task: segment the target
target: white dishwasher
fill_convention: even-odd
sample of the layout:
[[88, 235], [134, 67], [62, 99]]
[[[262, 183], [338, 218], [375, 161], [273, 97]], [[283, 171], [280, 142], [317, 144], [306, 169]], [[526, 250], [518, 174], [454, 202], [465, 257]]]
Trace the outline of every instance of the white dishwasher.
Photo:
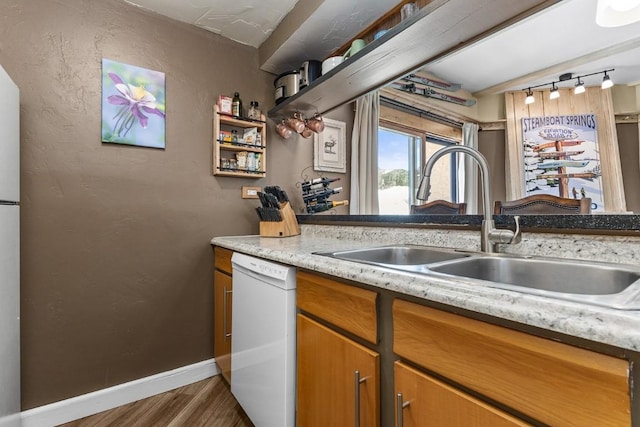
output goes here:
[[296, 369], [295, 340], [295, 291], [296, 285], [295, 268], [278, 264], [235, 252], [232, 256], [233, 276], [232, 321], [233, 331], [231, 350], [231, 391], [256, 427], [293, 427], [295, 423], [295, 377]]

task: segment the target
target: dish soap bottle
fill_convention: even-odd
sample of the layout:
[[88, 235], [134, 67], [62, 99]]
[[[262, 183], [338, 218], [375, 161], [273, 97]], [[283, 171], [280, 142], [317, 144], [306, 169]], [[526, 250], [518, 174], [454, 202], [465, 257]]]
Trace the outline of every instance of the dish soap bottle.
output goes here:
[[242, 102], [239, 95], [239, 92], [235, 92], [232, 101], [232, 115], [237, 117], [241, 117], [242, 115], [243, 110], [242, 106]]

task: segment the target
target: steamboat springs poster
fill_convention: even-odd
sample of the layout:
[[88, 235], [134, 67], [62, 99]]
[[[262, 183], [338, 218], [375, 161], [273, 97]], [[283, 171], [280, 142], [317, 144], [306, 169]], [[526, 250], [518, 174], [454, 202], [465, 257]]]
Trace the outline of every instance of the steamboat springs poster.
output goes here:
[[597, 139], [597, 122], [594, 114], [534, 117], [522, 117], [525, 195], [548, 194], [566, 198], [578, 198], [589, 197], [592, 201], [592, 211], [604, 211], [599, 153]]

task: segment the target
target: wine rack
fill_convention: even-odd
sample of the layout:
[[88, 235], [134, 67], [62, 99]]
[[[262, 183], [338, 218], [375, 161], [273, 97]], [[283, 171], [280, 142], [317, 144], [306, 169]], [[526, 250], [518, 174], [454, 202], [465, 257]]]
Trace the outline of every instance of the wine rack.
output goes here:
[[327, 200], [332, 196], [341, 192], [343, 187], [331, 188], [330, 186], [333, 182], [337, 181], [341, 178], [329, 178], [323, 177], [302, 183], [302, 197], [308, 214], [313, 214], [329, 210], [335, 207], [348, 204], [347, 200], [337, 201]]

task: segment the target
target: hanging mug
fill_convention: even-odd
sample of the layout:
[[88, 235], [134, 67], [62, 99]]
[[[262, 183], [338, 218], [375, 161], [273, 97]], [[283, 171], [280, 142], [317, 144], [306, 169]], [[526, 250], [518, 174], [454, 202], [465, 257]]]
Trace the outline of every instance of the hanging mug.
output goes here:
[[316, 115], [312, 118], [307, 120], [307, 127], [311, 130], [316, 133], [319, 133], [323, 131], [325, 126], [321, 115], [319, 114], [314, 114]]
[[291, 129], [297, 133], [301, 133], [305, 128], [305, 124], [304, 119], [301, 113], [296, 112], [293, 116], [287, 119], [286, 118], [285, 124]]
[[349, 57], [354, 55], [361, 50], [366, 46], [366, 42], [362, 39], [355, 39], [352, 43], [350, 47], [347, 51], [343, 56], [345, 60]]
[[301, 135], [302, 137], [307, 139], [311, 137], [313, 134], [312, 130], [306, 127], [305, 128], [301, 133]]
[[283, 139], [287, 139], [292, 135], [292, 131], [285, 123], [283, 119], [281, 122], [276, 125], [276, 131]]

